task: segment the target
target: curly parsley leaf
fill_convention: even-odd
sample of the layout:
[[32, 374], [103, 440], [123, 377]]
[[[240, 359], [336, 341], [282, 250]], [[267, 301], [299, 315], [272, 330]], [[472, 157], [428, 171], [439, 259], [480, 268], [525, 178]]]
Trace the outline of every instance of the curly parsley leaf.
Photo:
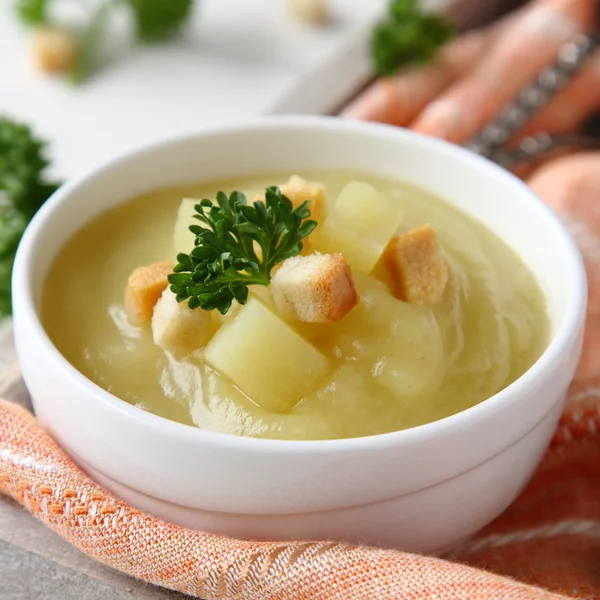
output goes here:
[[22, 214], [28, 219], [32, 218], [42, 204], [57, 188], [58, 184], [47, 182], [42, 175], [49, 163], [45, 157], [46, 142], [42, 141], [35, 137], [28, 126], [0, 117], [0, 193], [4, 192], [11, 206]]
[[138, 38], [145, 42], [151, 42], [164, 41], [177, 33], [189, 18], [194, 4], [193, 0], [126, 0], [133, 11], [136, 23]]
[[18, 244], [28, 223], [47, 198], [56, 190], [57, 184], [46, 181], [43, 175], [48, 163], [44, 155], [46, 144], [35, 137], [30, 129], [25, 125], [0, 117], [0, 317], [11, 313], [11, 278], [13, 262]]
[[18, 245], [27, 225], [27, 219], [20, 213], [10, 206], [5, 204], [0, 204], [0, 317], [11, 314], [11, 287], [12, 267]]
[[[77, 55], [73, 66], [68, 71], [69, 79], [74, 83], [81, 83], [86, 80], [96, 65], [100, 46], [107, 33], [109, 18], [112, 10], [124, 6], [129, 10], [132, 16], [138, 40], [144, 42], [161, 42], [167, 40], [179, 32], [191, 16], [195, 0], [102, 0], [82, 7], [89, 12], [89, 17], [82, 31], [75, 34], [78, 46]], [[21, 21], [26, 25], [35, 27], [42, 25], [52, 26], [57, 24], [51, 22], [48, 12], [53, 0], [17, 0], [16, 10]]]
[[455, 34], [454, 26], [438, 15], [427, 12], [420, 8], [418, 0], [390, 0], [387, 18], [376, 26], [371, 41], [371, 52], [373, 65], [377, 74], [383, 76], [393, 75], [399, 68], [409, 65], [421, 65], [432, 61], [439, 47], [449, 41]]
[[310, 219], [309, 200], [294, 208], [291, 201], [276, 187], [268, 187], [265, 194], [265, 202], [257, 201], [249, 206], [243, 193], [235, 191], [228, 196], [223, 192], [218, 192], [215, 202], [205, 199], [195, 206], [195, 218], [204, 225], [190, 225], [190, 231], [196, 235], [195, 246], [190, 254], [179, 254], [173, 274], [169, 275], [170, 289], [176, 294], [178, 302], [188, 301], [188, 306], [193, 309], [216, 310], [226, 315], [234, 299], [243, 305], [247, 302], [249, 285], [270, 285], [272, 269], [279, 263], [300, 253], [303, 247], [302, 240], [308, 236], [318, 224]]
[[17, 13], [23, 22], [28, 25], [41, 25], [47, 23], [47, 15], [49, 0], [18, 0], [16, 7]]

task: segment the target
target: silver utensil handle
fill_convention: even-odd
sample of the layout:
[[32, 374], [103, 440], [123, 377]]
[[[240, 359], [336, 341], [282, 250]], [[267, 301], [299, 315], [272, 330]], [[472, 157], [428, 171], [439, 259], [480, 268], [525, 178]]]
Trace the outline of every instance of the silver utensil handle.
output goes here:
[[518, 159], [525, 160], [531, 155], [528, 150], [529, 145], [538, 156], [548, 146], [557, 145], [558, 141], [550, 142], [548, 134], [537, 141], [533, 140], [513, 153], [513, 157], [509, 160], [507, 152], [502, 150], [502, 146], [556, 95], [579, 72], [596, 48], [600, 47], [600, 32], [590, 36], [579, 34], [561, 47], [556, 62], [541, 72], [533, 83], [525, 88], [513, 103], [504, 110], [497, 119], [487, 126], [472, 140], [467, 144], [468, 148], [497, 162], [511, 163]]
[[569, 150], [600, 150], [600, 137], [580, 134], [567, 134], [551, 135], [546, 132], [525, 138], [514, 150], [497, 150], [492, 157], [493, 161], [510, 170], [523, 163], [534, 163], [554, 153]]

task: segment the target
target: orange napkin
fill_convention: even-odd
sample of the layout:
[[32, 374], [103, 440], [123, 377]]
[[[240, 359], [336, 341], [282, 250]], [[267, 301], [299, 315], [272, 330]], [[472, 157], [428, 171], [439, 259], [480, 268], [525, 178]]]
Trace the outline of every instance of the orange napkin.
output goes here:
[[424, 599], [451, 600], [484, 599], [513, 600], [552, 600], [567, 596], [585, 599], [600, 598], [600, 412], [596, 386], [577, 390], [573, 406], [565, 415], [545, 459], [530, 485], [512, 507], [478, 536], [455, 551], [451, 562], [436, 558], [334, 543], [253, 543], [192, 531], [164, 522], [139, 511], [107, 493], [82, 473], [25, 410], [0, 400], [0, 491], [12, 497], [64, 538], [91, 557], [142, 580], [208, 600], [317, 600], [409, 600]]
[[[448, 560], [336, 543], [251, 543], [184, 529], [143, 513], [107, 493], [81, 472], [26, 411], [0, 399], [0, 491], [12, 497], [64, 538], [91, 557], [142, 580], [208, 600], [412, 600], [423, 599], [454, 600], [480, 599], [517, 600], [566, 598], [600, 599], [600, 342], [600, 203], [579, 201], [579, 193], [573, 205], [559, 207], [583, 250], [590, 281], [590, 304], [584, 353], [565, 413], [550, 448], [531, 483], [510, 509], [472, 540], [457, 548]], [[564, 169], [574, 172], [567, 158]], [[585, 160], [600, 160], [599, 154]], [[544, 187], [542, 177], [535, 185]], [[600, 189], [593, 193], [600, 201]]]
[[[310, 600], [376, 600], [457, 599], [547, 600], [564, 598], [563, 593], [580, 598], [600, 598], [600, 416], [597, 405], [585, 410], [574, 409], [564, 418], [541, 468], [525, 493], [501, 518], [456, 552], [456, 562], [386, 550], [323, 542], [269, 543], [244, 542], [181, 528], [140, 512], [103, 490], [80, 471], [25, 410], [0, 400], [0, 491], [8, 494], [64, 538], [91, 557], [142, 580], [208, 600]], [[550, 589], [555, 593], [515, 581], [509, 577]]]

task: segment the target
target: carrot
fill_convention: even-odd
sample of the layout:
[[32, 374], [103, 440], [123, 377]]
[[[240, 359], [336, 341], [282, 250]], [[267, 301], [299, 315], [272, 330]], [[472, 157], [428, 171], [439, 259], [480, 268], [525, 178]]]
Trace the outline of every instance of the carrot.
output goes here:
[[571, 231], [578, 243], [584, 259], [588, 276], [589, 298], [586, 335], [582, 359], [577, 373], [576, 384], [600, 375], [600, 346], [597, 342], [600, 338], [600, 270], [597, 265], [600, 254], [600, 152], [587, 152], [567, 156], [551, 161], [536, 171], [528, 180], [530, 187], [558, 213]]
[[469, 74], [430, 104], [412, 124], [413, 128], [419, 132], [444, 138], [457, 143], [465, 143], [488, 123], [546, 66], [552, 63], [561, 45], [568, 41], [575, 33], [589, 30], [593, 27], [595, 15], [594, 0], [537, 0], [512, 26], [502, 33], [498, 41]]
[[423, 68], [412, 68], [405, 70], [399, 75], [378, 80], [341, 113], [343, 117], [381, 122], [402, 126], [408, 125], [434, 99], [468, 70], [474, 66], [483, 52], [487, 51], [497, 37], [499, 28], [493, 27], [469, 33], [449, 43], [442, 49], [438, 58], [433, 65]]

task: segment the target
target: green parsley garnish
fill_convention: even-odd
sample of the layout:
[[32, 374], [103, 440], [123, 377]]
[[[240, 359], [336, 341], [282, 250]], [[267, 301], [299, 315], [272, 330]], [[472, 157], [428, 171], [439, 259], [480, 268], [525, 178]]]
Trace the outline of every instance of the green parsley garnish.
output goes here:
[[420, 8], [418, 0], [390, 0], [387, 18], [376, 26], [371, 41], [371, 52], [373, 65], [377, 74], [383, 76], [393, 75], [399, 68], [409, 65], [423, 65], [433, 60], [439, 47], [449, 41], [455, 34], [454, 26], [438, 15], [427, 12]]
[[133, 12], [137, 28], [138, 39], [145, 42], [159, 42], [168, 39], [177, 33], [189, 18], [193, 7], [193, 0], [126, 0]]
[[47, 198], [56, 190], [58, 184], [48, 182], [43, 175], [48, 163], [44, 156], [45, 143], [35, 137], [28, 127], [5, 118], [0, 118], [0, 316], [11, 314], [11, 276], [14, 259], [18, 244], [28, 223]]
[[[80, 83], [86, 79], [96, 65], [98, 50], [103, 38], [112, 10], [124, 5], [128, 8], [132, 16], [138, 41], [146, 43], [165, 41], [177, 34], [191, 16], [195, 0], [104, 0], [91, 8], [90, 16], [83, 30], [76, 35], [78, 42], [78, 54], [74, 65], [69, 74], [69, 79], [75, 83]], [[54, 26], [48, 11], [54, 0], [18, 0], [16, 7], [18, 16], [26, 26]]]
[[[195, 206], [195, 218], [205, 225], [190, 225], [190, 231], [196, 235], [195, 246], [190, 254], [179, 253], [173, 275], [169, 275], [170, 288], [176, 295], [178, 303], [188, 300], [188, 306], [193, 309], [216, 310], [226, 315], [234, 299], [242, 305], [248, 300], [248, 285], [270, 285], [271, 271], [277, 264], [300, 253], [303, 247], [302, 241], [316, 228], [317, 221], [307, 220], [310, 215], [308, 200], [294, 209], [291, 201], [276, 187], [268, 187], [265, 194], [265, 202], [257, 201], [249, 206], [243, 193], [235, 191], [228, 196], [223, 192], [217, 192], [216, 202], [205, 199]], [[255, 250], [255, 243], [260, 247], [260, 259]]]
[[47, 21], [48, 0], [18, 0], [16, 7], [19, 16], [24, 23], [28, 25], [41, 25], [46, 23]]

